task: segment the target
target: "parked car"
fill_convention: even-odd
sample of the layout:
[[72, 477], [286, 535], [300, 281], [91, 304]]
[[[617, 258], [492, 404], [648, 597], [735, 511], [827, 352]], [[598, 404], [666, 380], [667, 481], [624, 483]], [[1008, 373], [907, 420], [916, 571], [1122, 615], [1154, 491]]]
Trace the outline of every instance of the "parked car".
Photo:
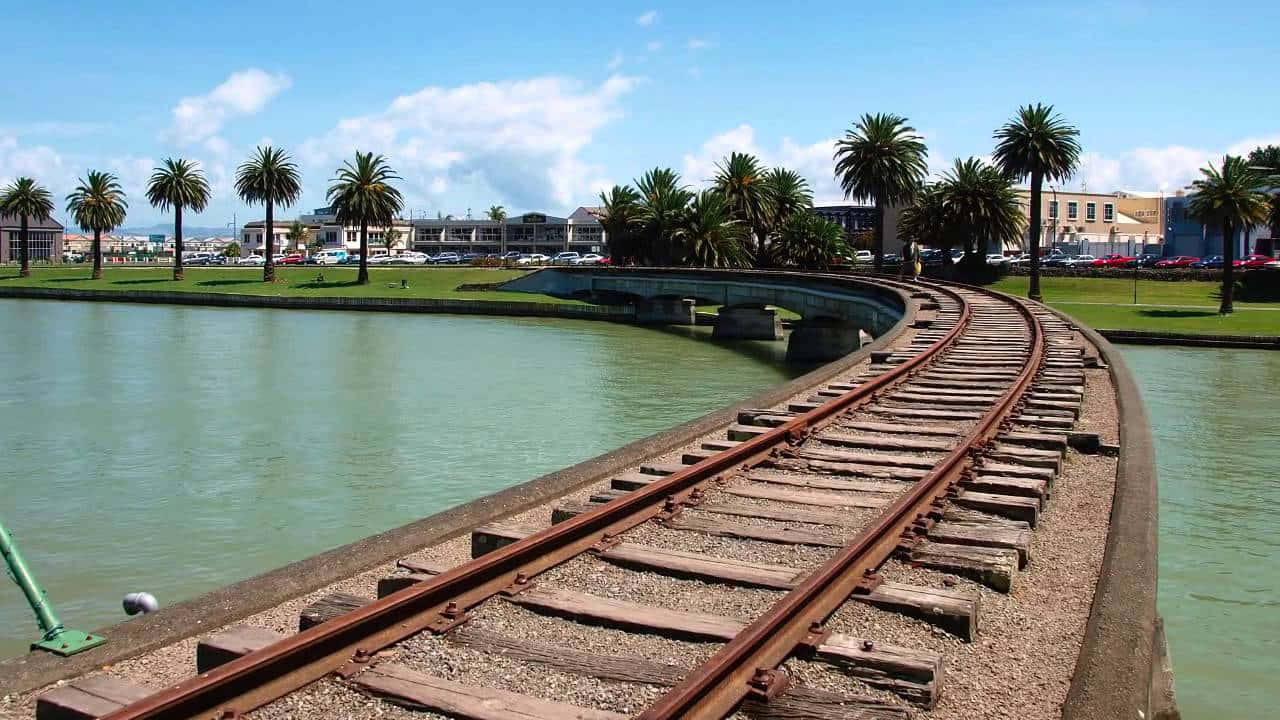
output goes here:
[[1013, 259], [1000, 253], [990, 253], [986, 255], [986, 263], [998, 267], [1002, 266], [1006, 267], [1010, 265]]
[[183, 263], [186, 265], [209, 265], [214, 254], [207, 252], [192, 252], [183, 254]]
[[1139, 254], [1134, 262], [1127, 264], [1126, 267], [1132, 267], [1136, 264], [1137, 266], [1146, 268], [1151, 267], [1156, 267], [1158, 262], [1166, 258], [1153, 254]]
[[901, 264], [902, 260], [901, 255], [894, 253], [888, 253], [883, 256], [883, 263], [887, 265], [892, 264], [896, 265]]
[[1041, 265], [1044, 267], [1067, 267], [1076, 257], [1075, 255], [1063, 254], [1059, 254], [1050, 256], [1046, 258], [1042, 258]]
[[1081, 254], [1070, 258], [1064, 262], [1064, 266], [1074, 268], [1092, 266], [1098, 258], [1090, 254]]
[[1189, 268], [1194, 264], [1200, 262], [1199, 258], [1191, 256], [1175, 256], [1158, 260], [1153, 266], [1158, 269], [1173, 268]]
[[510, 251], [501, 256], [502, 259], [510, 261], [514, 261], [519, 259], [522, 254], [518, 251]]
[[925, 249], [920, 251], [920, 257], [922, 265], [938, 265], [942, 263], [943, 257], [943, 252], [939, 249]]
[[600, 264], [598, 263], [606, 258], [596, 253], [587, 253], [574, 260], [572, 264], [579, 265], [589, 265]]
[[1099, 258], [1095, 258], [1089, 265], [1096, 267], [1115, 267], [1117, 268], [1124, 267], [1129, 263], [1136, 261], [1136, 257], [1119, 254], [1109, 254]]
[[1192, 263], [1190, 267], [1197, 269], [1212, 269], [1221, 268], [1223, 265], [1223, 256], [1218, 255], [1204, 257], [1197, 262]]
[[296, 253], [283, 256], [277, 263], [284, 265], [299, 265], [303, 263], [305, 259], [304, 255]]
[[869, 250], [858, 250], [849, 258], [852, 263], [872, 263], [874, 260], [874, 254]]
[[389, 253], [385, 252], [380, 253], [375, 253], [371, 254], [366, 264], [372, 265], [373, 264], [389, 264], [394, 257]]
[[553, 264], [575, 264], [573, 263], [582, 256], [577, 251], [566, 251], [558, 253], [552, 257], [551, 262]]
[[1238, 266], [1248, 269], [1254, 269], [1263, 267], [1274, 259], [1268, 255], [1260, 254], [1250, 254], [1241, 259]]
[[1269, 270], [1280, 270], [1280, 259], [1273, 259], [1263, 265], [1263, 268]]
[[461, 261], [464, 263], [469, 263], [474, 260], [479, 259], [484, 257], [484, 255], [477, 253], [466, 253], [461, 256]]
[[549, 262], [550, 258], [544, 254], [536, 253], [531, 254], [521, 254], [516, 263], [521, 265], [528, 264], [537, 264]]
[[457, 264], [461, 262], [460, 256], [455, 252], [442, 252], [435, 256], [431, 261], [434, 264]]
[[413, 251], [406, 251], [390, 259], [387, 264], [424, 265], [428, 263], [428, 256], [424, 253]]
[[345, 264], [358, 265], [360, 261], [361, 257], [360, 253], [348, 253], [346, 257], [342, 262]]
[[265, 264], [265, 258], [260, 255], [251, 255], [240, 258], [237, 262], [237, 265], [256, 266], [261, 266]]
[[311, 259], [315, 264], [322, 265], [330, 265], [341, 264], [345, 262], [348, 255], [347, 251], [343, 249], [326, 249], [318, 252], [312, 255]]
[[224, 265], [228, 264], [229, 260], [227, 256], [218, 254], [210, 258], [209, 265]]

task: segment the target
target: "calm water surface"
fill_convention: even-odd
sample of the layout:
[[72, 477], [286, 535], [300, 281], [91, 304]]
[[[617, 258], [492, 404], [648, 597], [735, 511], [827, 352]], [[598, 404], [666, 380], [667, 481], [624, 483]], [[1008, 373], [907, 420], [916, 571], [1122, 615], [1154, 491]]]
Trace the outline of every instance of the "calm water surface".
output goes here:
[[[0, 513], [68, 626], [90, 629], [125, 618], [118, 605], [125, 592], [147, 589], [167, 604], [398, 525], [599, 454], [780, 383], [794, 374], [781, 367], [782, 343], [715, 344], [698, 328], [681, 334], [594, 322], [0, 300]], [[0, 579], [0, 657], [17, 654], [38, 634], [17, 586]]]
[[1280, 527], [1275, 516], [1280, 503], [1280, 352], [1266, 351], [1147, 348], [1126, 347], [1122, 351], [1143, 392], [1156, 443], [1160, 488], [1160, 568], [1159, 607], [1166, 620], [1181, 710], [1188, 720], [1277, 717], [1280, 689], [1275, 677], [1280, 665]]

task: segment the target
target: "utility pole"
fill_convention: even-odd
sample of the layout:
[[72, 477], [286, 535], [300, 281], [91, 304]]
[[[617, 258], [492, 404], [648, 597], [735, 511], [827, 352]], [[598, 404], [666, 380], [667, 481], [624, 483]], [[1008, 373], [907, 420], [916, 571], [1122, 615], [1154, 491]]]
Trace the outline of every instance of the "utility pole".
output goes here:
[[61, 656], [69, 656], [105, 643], [107, 639], [102, 636], [65, 628], [47, 598], [44, 590], [38, 583], [20, 553], [7, 529], [0, 522], [0, 552], [4, 557], [10, 575], [23, 592], [36, 617], [38, 625], [43, 632], [42, 639], [32, 644], [31, 649], [44, 649]]

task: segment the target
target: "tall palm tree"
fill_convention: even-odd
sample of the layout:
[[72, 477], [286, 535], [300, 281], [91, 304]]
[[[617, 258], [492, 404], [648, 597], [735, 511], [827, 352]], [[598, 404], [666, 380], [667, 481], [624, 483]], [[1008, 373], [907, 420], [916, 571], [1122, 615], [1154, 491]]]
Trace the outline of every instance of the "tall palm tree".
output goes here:
[[1195, 193], [1190, 199], [1188, 208], [1192, 217], [1207, 225], [1217, 223], [1223, 232], [1223, 283], [1221, 293], [1220, 314], [1231, 314], [1233, 310], [1235, 245], [1233, 235], [1236, 229], [1263, 222], [1268, 216], [1268, 199], [1263, 190], [1266, 181], [1262, 175], [1249, 167], [1244, 158], [1228, 155], [1223, 158], [1221, 170], [1211, 165], [1201, 169], [1202, 178], [1192, 183]]
[[68, 211], [83, 231], [93, 231], [93, 262], [92, 279], [102, 278], [102, 256], [101, 235], [118, 227], [124, 222], [128, 205], [123, 191], [116, 176], [112, 173], [90, 170], [75, 190], [66, 197]]
[[288, 247], [291, 251], [300, 247], [307, 250], [310, 244], [306, 242], [310, 233], [307, 227], [297, 220], [295, 220], [290, 224], [286, 235], [286, 239]]
[[779, 231], [788, 218], [797, 213], [803, 213], [812, 207], [813, 195], [806, 179], [797, 172], [781, 167], [771, 169], [765, 179], [768, 215], [766, 232], [771, 236]]
[[149, 203], [163, 211], [173, 208], [175, 212], [174, 280], [184, 280], [182, 250], [182, 215], [185, 208], [199, 213], [207, 206], [210, 196], [210, 188], [204, 175], [196, 162], [183, 159], [167, 158], [161, 167], [155, 168], [148, 184], [147, 195]]
[[797, 212], [788, 216], [774, 235], [769, 250], [771, 262], [777, 265], [793, 265], [803, 268], [826, 269], [835, 258], [842, 257], [848, 252], [846, 235], [842, 226], [808, 212]]
[[297, 167], [283, 150], [268, 145], [258, 147], [254, 155], [238, 167], [235, 184], [237, 193], [249, 205], [261, 203], [265, 206], [264, 239], [265, 237], [263, 282], [275, 281], [274, 207], [287, 207], [297, 201], [301, 193], [300, 178]]
[[888, 205], [910, 203], [925, 177], [927, 149], [922, 138], [907, 122], [907, 118], [892, 114], [864, 114], [836, 145], [835, 158], [835, 173], [840, 180], [846, 198], [873, 201], [876, 213], [874, 269], [877, 273], [883, 269], [885, 215]]
[[1024, 223], [1018, 196], [1009, 179], [1002, 171], [975, 158], [971, 157], [966, 161], [956, 160], [952, 169], [944, 174], [940, 183], [946, 231], [958, 234], [964, 244], [967, 261], [978, 267], [985, 267], [985, 254], [990, 244], [1002, 249], [1005, 244], [1018, 244]]
[[490, 207], [486, 213], [489, 219], [496, 222], [501, 222], [505, 221], [507, 217], [507, 213], [503, 205], [495, 205]]
[[673, 234], [673, 239], [678, 245], [682, 263], [703, 267], [722, 268], [737, 268], [750, 266], [752, 257], [747, 226], [736, 218], [729, 200], [720, 191], [706, 190], [695, 196]]
[[368, 256], [368, 226], [372, 224], [389, 227], [402, 208], [403, 199], [401, 194], [390, 182], [401, 179], [387, 164], [384, 156], [356, 151], [354, 163], [348, 161], [338, 170], [327, 192], [328, 202], [335, 208], [337, 221], [344, 226], [358, 226], [360, 230], [360, 259], [357, 284], [367, 284], [369, 280], [367, 264]]
[[758, 251], [763, 254], [767, 239], [770, 196], [766, 182], [766, 169], [755, 156], [746, 153], [732, 152], [722, 163], [717, 165], [718, 171], [714, 181], [714, 188], [724, 196], [734, 217], [755, 235]]
[[0, 195], [0, 214], [8, 215], [19, 218], [20, 226], [20, 277], [30, 277], [29, 220], [44, 221], [49, 219], [53, 211], [53, 205], [50, 193], [33, 179], [26, 177], [18, 177]]
[[1019, 180], [1030, 176], [1030, 239], [1028, 252], [1031, 256], [1029, 298], [1038, 301], [1042, 299], [1040, 288], [1041, 195], [1044, 180], [1061, 181], [1069, 178], [1078, 165], [1081, 148], [1077, 140], [1079, 131], [1054, 112], [1052, 106], [1038, 104], [1022, 106], [1014, 119], [997, 130], [994, 136], [998, 141], [993, 157], [997, 166], [1010, 177]]
[[632, 187], [614, 185], [608, 193], [600, 192], [601, 208], [593, 213], [601, 223], [612, 262], [616, 265], [623, 264], [636, 255], [636, 233], [640, 220], [640, 195]]
[[638, 254], [652, 264], [672, 264], [681, 260], [682, 254], [673, 235], [682, 221], [693, 195], [686, 187], [680, 184], [680, 175], [669, 168], [654, 168], [637, 180], [636, 185], [641, 197], [639, 218], [640, 224], [638, 235]]

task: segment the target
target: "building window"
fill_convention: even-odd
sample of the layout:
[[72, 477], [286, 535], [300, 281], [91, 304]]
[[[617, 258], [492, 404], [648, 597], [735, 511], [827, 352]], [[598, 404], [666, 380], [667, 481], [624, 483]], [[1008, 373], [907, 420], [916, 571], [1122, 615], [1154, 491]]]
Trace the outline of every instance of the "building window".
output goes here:
[[1104, 213], [1103, 218], [1105, 222], [1114, 222], [1114, 205], [1111, 203], [1104, 203]]
[[1086, 222], [1096, 222], [1096, 203], [1092, 202], [1086, 203]]
[[1074, 220], [1078, 219], [1078, 202], [1072, 201], [1068, 201], [1068, 213], [1067, 220]]
[[1049, 210], [1049, 217], [1056, 220], [1058, 217], [1058, 203], [1055, 199], [1048, 202]]

